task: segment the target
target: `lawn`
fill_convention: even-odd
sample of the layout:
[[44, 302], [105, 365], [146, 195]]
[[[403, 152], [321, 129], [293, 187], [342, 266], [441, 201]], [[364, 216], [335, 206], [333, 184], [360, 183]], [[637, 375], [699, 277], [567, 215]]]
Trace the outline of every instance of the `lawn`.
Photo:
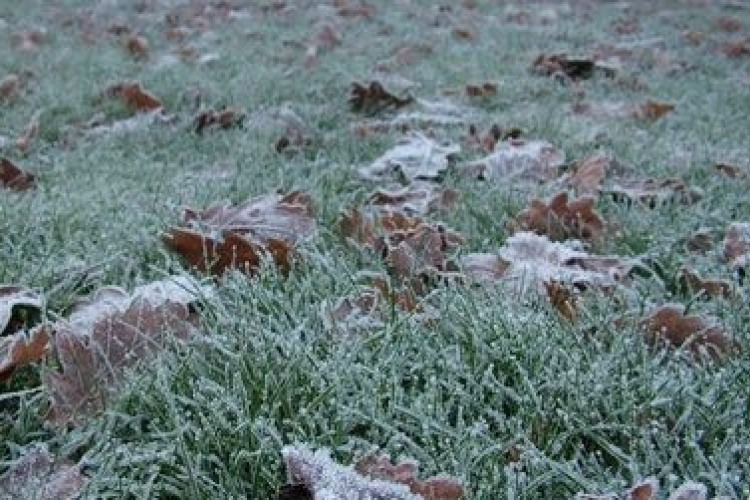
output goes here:
[[[329, 1], [28, 0], [0, 5], [0, 174], [0, 285], [21, 287], [26, 297], [0, 287], [0, 498], [156, 498], [349, 499], [344, 477], [373, 490], [388, 487], [347, 466], [378, 455], [419, 462], [419, 477], [455, 478], [463, 484], [463, 499], [573, 499], [578, 493], [619, 495], [650, 477], [662, 493], [627, 498], [665, 498], [689, 481], [703, 484], [709, 498], [750, 499], [750, 303], [747, 277], [750, 249], [750, 4], [741, 1], [525, 2]], [[411, 480], [386, 499], [448, 500]], [[290, 473], [293, 455], [316, 451], [326, 473]], [[23, 361], [7, 346], [36, 337], [44, 349]], [[168, 281], [150, 307], [136, 300], [146, 285]], [[147, 344], [125, 344], [115, 364], [109, 345], [119, 333]], [[96, 401], [66, 400], [79, 394], [65, 385], [96, 386]], [[18, 468], [43, 445], [51, 463]], [[279, 493], [287, 481], [306, 483], [295, 493]], [[9, 176], [10, 164], [28, 173]]]

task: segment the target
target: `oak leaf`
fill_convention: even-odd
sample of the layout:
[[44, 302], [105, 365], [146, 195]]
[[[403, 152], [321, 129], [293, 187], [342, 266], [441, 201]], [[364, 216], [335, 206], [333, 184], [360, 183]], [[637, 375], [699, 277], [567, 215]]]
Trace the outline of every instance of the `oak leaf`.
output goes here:
[[359, 169], [359, 174], [365, 179], [378, 181], [387, 178], [395, 179], [405, 184], [415, 180], [439, 180], [448, 168], [451, 161], [461, 150], [460, 146], [456, 144], [442, 145], [422, 134], [413, 133], [401, 141], [371, 164]]
[[0, 187], [18, 191], [24, 191], [36, 188], [36, 176], [30, 173], [24, 171], [19, 168], [12, 162], [6, 158], [0, 158]]
[[148, 41], [145, 37], [137, 35], [132, 35], [127, 37], [124, 43], [124, 47], [130, 55], [137, 59], [146, 59], [149, 55], [149, 45]]
[[32, 291], [16, 286], [0, 286], [0, 382], [7, 380], [18, 367], [41, 360], [47, 353], [49, 337], [47, 330], [40, 326], [30, 329], [33, 317], [38, 315], [43, 306], [42, 298]]
[[498, 142], [491, 154], [483, 158], [463, 165], [458, 168], [459, 172], [481, 179], [492, 180], [498, 183], [510, 185], [526, 182], [538, 183], [548, 181], [557, 177], [565, 159], [565, 154], [546, 141], [531, 141], [513, 140], [506, 142]]
[[416, 183], [404, 188], [391, 190], [379, 189], [370, 196], [368, 203], [390, 211], [400, 211], [412, 215], [420, 215], [432, 213], [445, 209], [453, 208], [457, 203], [460, 195], [456, 190], [438, 188], [431, 184], [423, 183]]
[[409, 95], [403, 97], [399, 97], [387, 91], [379, 81], [373, 81], [368, 84], [362, 84], [358, 82], [352, 82], [349, 99], [349, 105], [354, 112], [369, 114], [374, 114], [387, 109], [397, 109], [412, 103], [415, 100]]
[[559, 241], [574, 238], [593, 240], [600, 238], [604, 230], [604, 221], [594, 207], [596, 200], [592, 197], [585, 197], [569, 200], [567, 192], [563, 191], [553, 196], [547, 203], [540, 200], [532, 200], [530, 207], [519, 214], [514, 224], [520, 228], [549, 236], [552, 241]]

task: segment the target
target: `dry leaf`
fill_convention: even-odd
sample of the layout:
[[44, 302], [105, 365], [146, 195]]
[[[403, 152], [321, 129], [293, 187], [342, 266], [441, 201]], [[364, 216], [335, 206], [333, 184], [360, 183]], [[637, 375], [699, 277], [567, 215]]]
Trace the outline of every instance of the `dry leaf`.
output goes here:
[[700, 483], [689, 481], [682, 485], [670, 495], [669, 500], [708, 500], [708, 490], [706, 486]]
[[36, 176], [26, 172], [17, 167], [16, 165], [6, 158], [0, 158], [0, 187], [18, 191], [24, 191], [36, 188]]
[[37, 500], [73, 500], [81, 497], [87, 481], [82, 474], [80, 466], [67, 460], [62, 460], [52, 457], [44, 446], [40, 446], [26, 452], [18, 461], [11, 465], [7, 472], [0, 478], [0, 498], [33, 498]]
[[461, 151], [460, 145], [454, 144], [441, 145], [420, 133], [412, 133], [368, 166], [362, 167], [358, 170], [363, 179], [378, 181], [388, 178], [397, 180], [404, 184], [417, 180], [439, 180], [447, 169], [452, 158]]
[[750, 264], [750, 223], [741, 222], [731, 223], [728, 228], [723, 243], [723, 255], [725, 259], [733, 265], [741, 267]]
[[575, 321], [579, 315], [579, 308], [575, 294], [568, 286], [557, 281], [554, 280], [544, 283], [550, 303], [561, 315], [570, 321]]
[[675, 109], [675, 104], [663, 103], [651, 100], [647, 100], [646, 102], [634, 108], [631, 115], [635, 118], [644, 120], [655, 121], [661, 118]]
[[750, 56], [750, 41], [747, 40], [739, 42], [728, 43], [721, 45], [720, 49], [727, 57], [737, 59], [744, 58]]
[[[286, 446], [281, 452], [286, 466], [288, 480], [289, 484], [300, 484], [310, 491], [314, 500], [334, 499], [411, 500], [460, 500], [464, 492], [460, 481], [450, 478], [434, 478], [422, 481], [416, 480], [416, 464], [385, 467], [386, 460], [380, 459], [364, 461], [356, 468], [342, 466], [333, 461], [327, 451], [322, 449], [314, 452], [304, 445]], [[377, 477], [378, 474], [388, 476], [387, 478]], [[363, 475], [371, 472], [375, 477]]]
[[507, 283], [518, 292], [523, 292], [530, 288], [542, 294], [547, 294], [546, 284], [553, 281], [580, 290], [585, 290], [593, 286], [607, 291], [627, 279], [636, 263], [618, 256], [602, 256], [589, 254], [560, 243], [550, 241], [547, 237], [525, 232], [513, 234], [496, 254], [467, 254], [462, 257], [461, 266], [468, 275], [481, 281], [498, 281]]
[[438, 188], [431, 184], [423, 183], [415, 183], [406, 188], [390, 190], [380, 189], [371, 195], [368, 201], [369, 204], [381, 207], [389, 211], [400, 211], [410, 215], [423, 215], [453, 208], [457, 203], [460, 195], [456, 190]]
[[501, 184], [513, 185], [520, 182], [544, 182], [556, 178], [565, 159], [564, 153], [545, 141], [516, 141], [497, 143], [494, 151], [489, 156], [461, 166], [458, 171], [480, 179], [490, 179]]
[[736, 295], [732, 282], [723, 279], [711, 278], [703, 278], [693, 270], [683, 266], [678, 275], [678, 278], [682, 286], [693, 293], [702, 293], [709, 297], [730, 299]]
[[696, 188], [689, 187], [681, 180], [674, 178], [668, 178], [663, 180], [651, 179], [631, 182], [622, 186], [616, 186], [605, 192], [617, 203], [640, 204], [652, 208], [656, 208], [671, 203], [695, 204], [703, 197], [702, 192]]
[[39, 133], [41, 111], [37, 111], [30, 120], [21, 136], [17, 138], [15, 144], [18, 149], [23, 152], [27, 152], [30, 148], [33, 142], [37, 137]]
[[579, 500], [655, 500], [659, 491], [659, 485], [657, 480], [652, 478], [648, 478], [637, 484], [621, 495], [615, 494], [614, 493], [597, 495], [587, 494], [578, 494], [574, 499]]
[[17, 286], [0, 286], [0, 382], [8, 379], [17, 367], [38, 361], [46, 355], [49, 337], [47, 331], [42, 327], [37, 327], [27, 332], [31, 319], [39, 313], [43, 306], [42, 297], [31, 291]]
[[222, 129], [241, 128], [246, 117], [245, 113], [238, 112], [230, 108], [226, 108], [220, 111], [206, 110], [199, 113], [194, 120], [196, 133], [202, 134], [204, 130], [218, 128]]
[[275, 500], [315, 500], [311, 491], [303, 484], [290, 484], [288, 485], [284, 485], [280, 488]]
[[544, 76], [553, 76], [564, 81], [570, 80], [575, 81], [589, 79], [599, 72], [605, 76], [611, 78], [615, 76], [615, 72], [612, 68], [598, 64], [592, 60], [587, 58], [571, 58], [564, 54], [558, 54], [546, 55], [542, 54], [537, 57], [532, 66], [532, 71], [537, 74]]
[[497, 84], [493, 83], [484, 83], [480, 84], [472, 84], [466, 85], [465, 90], [467, 96], [471, 98], [484, 98], [496, 96], [498, 93], [498, 88]]
[[503, 128], [496, 124], [491, 125], [490, 128], [486, 134], [480, 134], [475, 126], [472, 123], [469, 127], [467, 140], [470, 146], [488, 152], [492, 152], [495, 148], [498, 142], [512, 140], [516, 143], [519, 143], [518, 139], [523, 135], [523, 131], [517, 127]]
[[125, 82], [110, 86], [106, 91], [107, 96], [121, 99], [125, 105], [133, 111], [138, 112], [145, 112], [157, 110], [163, 107], [159, 99], [154, 96], [143, 89], [140, 83], [134, 82]]
[[144, 36], [133, 35], [126, 38], [124, 44], [125, 48], [135, 59], [146, 59], [149, 55], [149, 45], [148, 41]]
[[551, 197], [548, 203], [536, 199], [531, 201], [531, 206], [519, 214], [515, 221], [515, 225], [522, 229], [533, 231], [539, 234], [547, 235], [552, 241], [560, 241], [572, 238], [578, 238], [592, 240], [600, 238], [604, 230], [604, 221], [594, 207], [596, 200], [592, 197], [585, 196], [569, 201], [567, 192], [563, 191]]
[[689, 236], [684, 244], [689, 252], [703, 253], [704, 254], [713, 248], [713, 244], [711, 231], [707, 229], [700, 229]]
[[404, 97], [398, 97], [389, 92], [377, 81], [373, 81], [368, 84], [361, 84], [357, 82], [352, 83], [350, 92], [349, 105], [353, 111], [368, 114], [373, 114], [388, 109], [397, 109], [412, 103], [415, 99], [408, 95]]
[[741, 21], [735, 18], [729, 17], [722, 17], [715, 19], [713, 24], [716, 29], [728, 33], [733, 33], [738, 32], [742, 30], [742, 25]]
[[470, 42], [476, 40], [476, 34], [473, 30], [466, 28], [457, 28], [452, 31], [453, 38], [460, 41], [465, 42]]
[[35, 28], [14, 35], [13, 38], [16, 49], [23, 52], [36, 52], [45, 41], [47, 37], [47, 31], [43, 28]]
[[682, 307], [677, 305], [664, 305], [654, 310], [649, 317], [643, 320], [642, 324], [645, 329], [646, 340], [653, 345], [664, 343], [676, 348], [687, 347], [692, 354], [697, 357], [704, 351], [713, 361], [739, 350], [739, 345], [735, 340], [731, 339], [721, 327], [715, 326], [709, 320], [699, 316], [685, 316]]
[[[174, 284], [160, 282], [136, 289], [132, 295], [114, 287], [105, 288], [75, 306], [69, 317], [54, 323], [54, 351], [61, 369], [47, 375], [42, 379], [51, 397], [51, 420], [58, 425], [77, 425], [105, 408], [107, 401], [119, 392], [128, 372], [164, 348], [171, 338], [185, 339], [194, 333], [196, 319], [188, 306], [199, 297], [190, 294], [192, 290], [181, 288], [184, 281]], [[198, 290], [191, 293], [202, 293]]]
[[21, 85], [19, 75], [12, 74], [3, 78], [0, 82], [0, 100], [4, 101], [8, 101], [19, 97]]
[[714, 170], [720, 174], [726, 177], [733, 179], [743, 178], [747, 176], [744, 170], [737, 166], [724, 163], [719, 163], [714, 166]]
[[577, 193], [593, 194], [598, 193], [607, 174], [607, 170], [611, 168], [612, 158], [603, 154], [595, 154], [577, 163], [574, 168], [574, 171], [569, 181], [569, 183]]

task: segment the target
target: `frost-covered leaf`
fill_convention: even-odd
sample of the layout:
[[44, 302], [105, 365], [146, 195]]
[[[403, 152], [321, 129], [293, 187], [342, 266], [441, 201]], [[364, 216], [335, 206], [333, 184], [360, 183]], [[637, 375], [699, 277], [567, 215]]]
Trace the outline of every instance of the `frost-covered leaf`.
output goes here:
[[599, 153], [589, 157], [576, 164], [575, 168], [569, 180], [570, 184], [577, 193], [591, 194], [598, 193], [604, 181], [611, 166], [612, 158], [607, 155]]
[[35, 141], [39, 134], [41, 111], [37, 111], [32, 116], [19, 137], [15, 140], [15, 145], [21, 152], [27, 152], [31, 147], [33, 142]]
[[201, 111], [194, 119], [195, 129], [196, 133], [200, 135], [206, 130], [217, 129], [222, 129], [241, 128], [246, 117], [245, 113], [234, 110], [230, 108], [226, 108], [219, 111], [209, 109]]
[[22, 287], [10, 286], [2, 286], [0, 290], [0, 381], [6, 380], [11, 376], [15, 369], [23, 365], [35, 362], [44, 358], [48, 349], [49, 336], [47, 330], [42, 326], [29, 329], [32, 317], [38, 315], [43, 306], [43, 300], [39, 295]]
[[387, 109], [396, 109], [407, 105], [413, 102], [414, 98], [408, 95], [403, 97], [399, 97], [386, 90], [380, 82], [373, 81], [368, 84], [363, 84], [356, 82], [352, 83], [350, 91], [349, 102], [351, 109], [355, 112], [370, 114], [374, 114]]
[[8, 159], [6, 158], [0, 158], [0, 187], [17, 191], [24, 191], [36, 188], [36, 176], [21, 169]]
[[0, 286], [0, 334], [3, 336], [12, 334], [22, 328], [27, 321], [29, 314], [34, 314], [39, 312], [43, 306], [43, 301], [41, 296], [34, 292], [25, 288], [18, 286]]
[[708, 500], [708, 491], [706, 486], [700, 483], [689, 481], [682, 485], [670, 495], [669, 500]]
[[614, 186], [611, 190], [604, 191], [616, 202], [630, 204], [641, 204], [653, 209], [665, 204], [672, 203], [694, 204], [702, 198], [703, 194], [701, 190], [689, 186], [679, 179], [675, 178], [670, 178], [659, 180], [650, 178], [642, 181], [632, 181]]
[[724, 258], [732, 264], [738, 266], [742, 266], [750, 264], [750, 223], [746, 222], [736, 222], [730, 224], [727, 229], [723, 244], [723, 252]]
[[0, 478], [0, 498], [12, 498], [22, 500], [73, 500], [79, 498], [85, 487], [87, 480], [82, 474], [79, 466], [67, 460], [57, 459], [50, 454], [45, 447], [40, 446], [30, 450], [7, 470]]
[[365, 459], [353, 467], [340, 465], [332, 460], [328, 452], [322, 449], [314, 452], [304, 445], [286, 446], [282, 452], [287, 471], [288, 483], [293, 484], [303, 484], [312, 494], [313, 500], [459, 500], [464, 493], [461, 483], [457, 480], [449, 478], [433, 478], [425, 480], [416, 480], [417, 465], [412, 462], [392, 465], [388, 459]]
[[731, 354], [739, 350], [739, 343], [730, 337], [724, 329], [716, 325], [712, 319], [694, 315], [685, 315], [683, 306], [669, 304], [656, 308], [642, 323], [646, 339], [650, 344], [655, 345], [664, 343], [675, 348], [687, 348], [696, 358], [705, 354], [713, 361]]
[[454, 207], [458, 201], [459, 194], [456, 190], [439, 188], [430, 183], [413, 183], [407, 187], [389, 190], [379, 189], [370, 196], [369, 203], [383, 208], [390, 211], [401, 211], [410, 215], [423, 215]]
[[701, 293], [708, 297], [729, 299], [735, 296], [736, 292], [733, 283], [729, 280], [714, 278], [703, 278], [694, 270], [688, 267], [683, 267], [679, 272], [678, 277], [683, 287], [692, 293]]
[[484, 158], [468, 163], [459, 167], [459, 171], [468, 175], [482, 179], [491, 180], [499, 184], [513, 186], [517, 184], [546, 182], [555, 178], [559, 175], [559, 169], [565, 161], [565, 153], [545, 141], [529, 141], [513, 140], [508, 142], [497, 143], [493, 152]]
[[406, 183], [416, 180], [439, 180], [447, 169], [452, 158], [459, 153], [461, 149], [459, 145], [453, 144], [442, 145], [422, 134], [412, 133], [399, 143], [369, 165], [359, 169], [360, 174], [364, 179], [379, 181], [386, 179], [391, 179]]
[[615, 76], [615, 72], [613, 68], [597, 63], [592, 59], [581, 57], [571, 57], [564, 54], [552, 54], [548, 55], [542, 54], [537, 57], [532, 66], [532, 71], [537, 74], [544, 76], [552, 76], [563, 80], [564, 81], [571, 80], [575, 81], [588, 79], [598, 73], [611, 78]]
[[604, 221], [594, 207], [596, 198], [585, 196], [569, 200], [567, 191], [563, 191], [553, 196], [548, 202], [535, 199], [531, 201], [530, 207], [519, 214], [515, 221], [515, 225], [522, 229], [546, 235], [552, 240], [559, 241], [574, 238], [580, 238], [588, 240], [595, 240], [602, 236], [605, 226]]

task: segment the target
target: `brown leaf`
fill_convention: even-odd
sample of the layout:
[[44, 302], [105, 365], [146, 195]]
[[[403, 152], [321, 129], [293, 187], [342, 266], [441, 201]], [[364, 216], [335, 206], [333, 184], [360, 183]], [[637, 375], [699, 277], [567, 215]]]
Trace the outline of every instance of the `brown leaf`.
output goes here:
[[706, 486], [700, 483], [689, 481], [682, 485], [670, 495], [669, 500], [708, 500], [708, 490]]
[[597, 65], [593, 60], [586, 58], [571, 58], [564, 54], [554, 54], [548, 55], [542, 54], [537, 57], [532, 66], [532, 71], [537, 74], [544, 76], [552, 76], [566, 80], [571, 80], [575, 81], [588, 79], [593, 77], [596, 72], [601, 72], [603, 75], [611, 78], [615, 76], [614, 70], [608, 67]]
[[750, 223], [741, 222], [731, 223], [728, 228], [723, 243], [723, 255], [726, 260], [733, 264], [747, 264], [750, 260], [749, 256], [750, 254]]
[[36, 188], [36, 176], [26, 172], [17, 167], [16, 165], [6, 158], [0, 158], [0, 187], [18, 191], [24, 191]]
[[2, 79], [0, 82], [0, 100], [4, 101], [8, 101], [14, 99], [18, 97], [20, 93], [21, 83], [19, 76], [14, 74], [10, 74]]
[[687, 267], [683, 267], [678, 274], [678, 278], [683, 286], [690, 291], [694, 293], [700, 292], [704, 294], [708, 297], [730, 299], [736, 295], [732, 282], [723, 279], [711, 278], [703, 278], [695, 271]]
[[199, 113], [194, 120], [196, 133], [201, 134], [207, 129], [219, 129], [241, 128], [246, 117], [245, 113], [238, 112], [230, 108], [226, 108], [220, 111], [206, 110]]
[[52, 457], [44, 446], [40, 446], [29, 451], [9, 468], [0, 478], [0, 498], [26, 498], [31, 493], [36, 500], [73, 500], [79, 498], [83, 492], [87, 481], [81, 472], [80, 466], [67, 460], [62, 460]]
[[124, 43], [125, 48], [131, 56], [137, 59], [146, 59], [149, 55], [149, 45], [148, 41], [145, 37], [137, 35], [134, 35], [127, 37]]
[[671, 304], [662, 306], [654, 310], [642, 323], [645, 330], [645, 337], [648, 343], [654, 345], [663, 343], [676, 348], [687, 347], [692, 354], [697, 357], [704, 351], [713, 361], [739, 350], [739, 344], [729, 336], [721, 327], [715, 326], [708, 320], [699, 316], [685, 316], [681, 306]]
[[359, 462], [354, 469], [340, 465], [333, 461], [325, 449], [314, 452], [304, 445], [286, 446], [281, 452], [286, 466], [289, 483], [302, 484], [312, 493], [314, 499], [318, 493], [334, 499], [351, 499], [366, 498], [396, 500], [413, 500], [416, 496], [425, 500], [461, 500], [465, 491], [460, 481], [450, 478], [433, 478], [425, 480], [416, 480], [417, 464], [410, 462], [392, 465], [387, 458], [366, 458]]
[[675, 105], [666, 103], [662, 103], [648, 99], [646, 102], [636, 107], [632, 112], [633, 117], [644, 120], [655, 121], [661, 118], [675, 109]]
[[27, 334], [24, 332], [18, 332], [12, 335], [0, 337], [0, 382], [7, 380], [12, 375], [16, 368], [39, 361], [45, 358], [49, 348], [49, 342], [50, 338], [47, 330], [43, 327], [36, 327]]
[[606, 192], [616, 203], [639, 204], [652, 208], [656, 208], [671, 203], [694, 204], [702, 198], [702, 192], [696, 188], [688, 187], [681, 179], [671, 178], [659, 180], [650, 178], [642, 181], [636, 181], [620, 186], [616, 186]]
[[727, 57], [737, 59], [744, 58], [750, 56], [750, 41], [746, 40], [745, 41], [726, 43], [720, 46], [720, 49]]
[[507, 142], [497, 143], [493, 152], [488, 156], [460, 166], [458, 170], [463, 174], [482, 179], [492, 180], [498, 183], [511, 185], [520, 182], [540, 183], [556, 178], [565, 159], [565, 153], [545, 141], [531, 141], [514, 140]]
[[119, 392], [129, 371], [153, 356], [165, 347], [170, 338], [185, 339], [194, 332], [194, 321], [184, 295], [172, 292], [168, 286], [155, 289], [144, 287], [140, 293], [129, 296], [119, 289], [109, 288], [102, 289], [90, 299], [76, 306], [68, 319], [54, 323], [54, 350], [60, 366], [60, 371], [45, 375], [42, 380], [51, 397], [51, 420], [58, 425], [77, 425], [105, 408], [107, 401]]
[[689, 236], [685, 244], [689, 252], [705, 253], [709, 251], [713, 248], [713, 244], [711, 231], [707, 229], [700, 229]]
[[531, 206], [519, 214], [514, 223], [520, 228], [549, 236], [552, 241], [560, 241], [571, 238], [578, 238], [591, 240], [600, 238], [604, 230], [604, 221], [594, 207], [596, 199], [589, 197], [582, 197], [569, 201], [567, 192], [563, 191], [552, 197], [548, 203], [536, 199], [531, 201]]
[[548, 297], [553, 307], [564, 317], [570, 321], [575, 321], [579, 315], [579, 308], [576, 297], [573, 291], [565, 285], [557, 281], [553, 280], [544, 283], [546, 288]]
[[705, 38], [705, 34], [701, 32], [692, 30], [687, 30], [682, 33], [683, 38], [692, 45], [697, 46], [703, 42]]
[[737, 166], [724, 163], [719, 163], [714, 166], [714, 170], [720, 174], [726, 177], [733, 179], [743, 178], [747, 175], [744, 170]]
[[496, 96], [498, 93], [498, 87], [496, 83], [489, 83], [475, 84], [469, 84], [465, 86], [466, 95], [471, 98], [484, 98]]
[[315, 500], [312, 492], [304, 484], [291, 484], [282, 486], [276, 496], [276, 500]]
[[467, 28], [457, 28], [452, 31], [452, 35], [454, 39], [464, 42], [471, 42], [475, 40], [477, 36], [475, 32], [471, 29]]
[[15, 144], [18, 149], [23, 152], [27, 152], [30, 148], [33, 142], [37, 137], [39, 133], [41, 111], [37, 111], [30, 120], [21, 136], [17, 137]]
[[153, 111], [164, 107], [162, 103], [154, 96], [143, 89], [140, 83], [136, 82], [127, 82], [123, 83], [115, 84], [107, 88], [106, 95], [121, 99], [125, 105], [133, 111], [138, 112], [144, 112]]
[[34, 316], [38, 315], [43, 305], [41, 297], [27, 289], [15, 286], [1, 286], [0, 291], [0, 382], [8, 379], [17, 367], [40, 360], [46, 355], [49, 337], [46, 330], [42, 327], [35, 328], [26, 333]]
[[480, 281], [495, 281], [504, 277], [512, 264], [495, 254], [487, 253], [471, 253], [463, 256], [461, 262], [462, 266], [469, 275]]
[[610, 168], [612, 160], [609, 156], [602, 154], [595, 154], [587, 158], [576, 164], [574, 172], [570, 180], [570, 185], [574, 188], [576, 192], [589, 194], [598, 193], [607, 174], [607, 170]]
[[412, 103], [415, 100], [409, 95], [402, 97], [398, 97], [389, 92], [377, 81], [373, 81], [368, 84], [361, 84], [357, 82], [352, 83], [350, 92], [349, 105], [354, 112], [369, 114], [374, 114], [389, 108], [393, 109], [397, 109]]
[[43, 28], [35, 28], [14, 35], [13, 38], [16, 49], [23, 52], [36, 52], [45, 41], [47, 37], [47, 31]]
[[723, 16], [715, 19], [713, 24], [716, 29], [728, 33], [735, 33], [741, 31], [743, 26], [740, 20], [735, 18]]
[[383, 208], [390, 211], [398, 211], [413, 215], [422, 215], [452, 208], [457, 204], [460, 195], [456, 190], [438, 188], [431, 184], [420, 183], [413, 184], [406, 188], [391, 190], [379, 189], [370, 196], [369, 203]]

